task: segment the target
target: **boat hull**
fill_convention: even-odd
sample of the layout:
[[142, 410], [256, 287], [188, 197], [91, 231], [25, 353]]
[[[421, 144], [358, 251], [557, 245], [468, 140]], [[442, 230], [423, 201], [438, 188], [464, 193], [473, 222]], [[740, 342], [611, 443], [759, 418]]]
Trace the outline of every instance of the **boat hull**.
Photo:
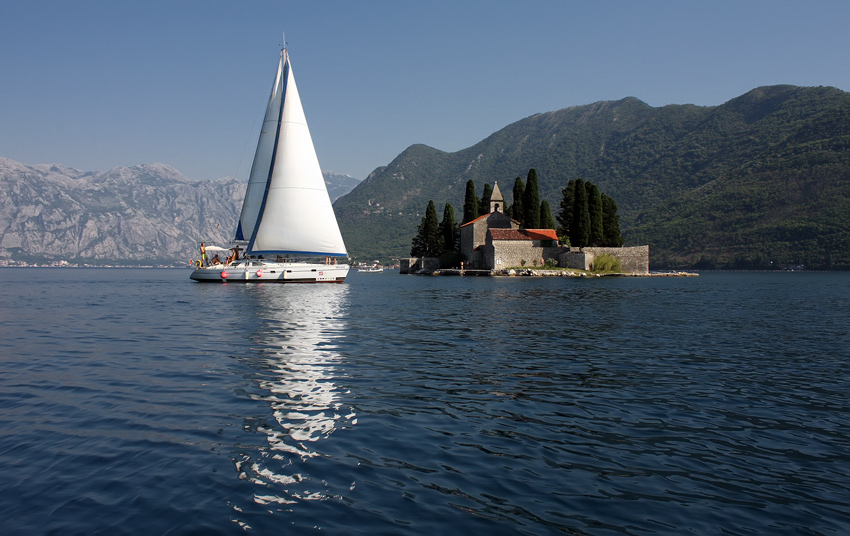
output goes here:
[[191, 273], [190, 279], [201, 282], [268, 283], [343, 283], [349, 271], [349, 265], [345, 264], [330, 265], [326, 264], [262, 262], [256, 261], [243, 264], [225, 266], [221, 265], [198, 268]]

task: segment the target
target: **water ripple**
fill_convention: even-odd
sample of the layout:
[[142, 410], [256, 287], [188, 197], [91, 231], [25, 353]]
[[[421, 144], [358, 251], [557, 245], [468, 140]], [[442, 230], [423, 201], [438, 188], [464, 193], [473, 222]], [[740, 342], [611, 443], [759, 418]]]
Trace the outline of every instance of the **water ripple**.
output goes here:
[[4, 534], [74, 533], [265, 534], [319, 532], [347, 534], [448, 533], [527, 534], [838, 534], [850, 531], [847, 501], [850, 397], [845, 371], [850, 337], [850, 280], [846, 274], [705, 274], [697, 279], [538, 280], [529, 278], [430, 278], [353, 274], [346, 285], [203, 285], [187, 282], [182, 271], [64, 270], [26, 272], [4, 271], [0, 326], [7, 350], [0, 362], [0, 526]]

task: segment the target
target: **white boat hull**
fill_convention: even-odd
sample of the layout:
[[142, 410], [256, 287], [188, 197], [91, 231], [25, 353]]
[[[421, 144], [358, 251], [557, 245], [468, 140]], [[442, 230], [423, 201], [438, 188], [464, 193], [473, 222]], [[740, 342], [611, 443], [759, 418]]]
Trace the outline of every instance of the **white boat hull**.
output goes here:
[[239, 264], [227, 266], [219, 265], [195, 269], [189, 278], [201, 282], [249, 282], [258, 283], [267, 282], [290, 283], [343, 283], [349, 271], [349, 264], [318, 264], [286, 262], [250, 261], [240, 261]]

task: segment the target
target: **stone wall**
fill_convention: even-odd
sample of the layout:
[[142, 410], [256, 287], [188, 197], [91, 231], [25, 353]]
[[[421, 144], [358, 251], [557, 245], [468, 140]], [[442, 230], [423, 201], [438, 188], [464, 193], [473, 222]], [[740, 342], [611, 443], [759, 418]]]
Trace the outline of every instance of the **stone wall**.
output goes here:
[[583, 270], [589, 270], [595, 257], [592, 253], [586, 253], [578, 249], [572, 250], [565, 248], [560, 253], [558, 259], [559, 266], [569, 268]]
[[461, 252], [467, 264], [471, 266], [477, 259], [474, 258], [474, 248], [478, 245], [475, 241], [475, 228], [474, 223], [460, 227], [460, 236]]
[[400, 274], [407, 274], [416, 272], [422, 270], [430, 271], [439, 269], [439, 259], [435, 257], [418, 258], [412, 257], [410, 258], [403, 258], [399, 259]]
[[606, 254], [610, 255], [620, 260], [622, 273], [645, 274], [649, 273], [649, 245], [644, 246], [622, 247], [590, 247], [569, 249], [564, 247], [558, 258], [560, 266], [585, 270], [591, 270], [595, 256]]
[[523, 240], [495, 240], [479, 248], [482, 252], [483, 267], [496, 270], [509, 268], [542, 266], [547, 259], [553, 259], [559, 262], [559, 253], [564, 248], [556, 247], [543, 247], [539, 245], [541, 241]]
[[486, 254], [483, 254], [478, 248], [486, 243], [488, 230], [491, 228], [519, 228], [518, 223], [512, 220], [500, 211], [498, 212], [492, 212], [485, 218], [481, 218], [460, 227], [460, 232], [461, 252], [466, 262], [466, 266], [472, 268], [482, 268], [487, 267], [487, 263]]

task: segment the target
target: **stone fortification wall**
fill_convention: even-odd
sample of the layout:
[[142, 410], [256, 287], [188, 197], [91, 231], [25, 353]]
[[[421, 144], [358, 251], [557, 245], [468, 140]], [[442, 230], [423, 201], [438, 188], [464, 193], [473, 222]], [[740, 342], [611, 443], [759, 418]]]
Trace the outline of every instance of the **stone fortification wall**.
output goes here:
[[590, 247], [570, 249], [564, 249], [558, 258], [560, 266], [585, 270], [591, 270], [595, 256], [606, 254], [620, 259], [622, 273], [645, 274], [649, 273], [649, 245], [644, 246], [622, 247]]
[[537, 245], [540, 241], [506, 240], [497, 240], [481, 247], [484, 267], [497, 270], [509, 268], [542, 266], [547, 259], [559, 260], [560, 247], [544, 247]]
[[430, 271], [439, 269], [439, 259], [434, 257], [417, 258], [413, 257], [409, 258], [405, 258], [399, 259], [400, 274], [407, 274], [416, 272], [422, 270]]

